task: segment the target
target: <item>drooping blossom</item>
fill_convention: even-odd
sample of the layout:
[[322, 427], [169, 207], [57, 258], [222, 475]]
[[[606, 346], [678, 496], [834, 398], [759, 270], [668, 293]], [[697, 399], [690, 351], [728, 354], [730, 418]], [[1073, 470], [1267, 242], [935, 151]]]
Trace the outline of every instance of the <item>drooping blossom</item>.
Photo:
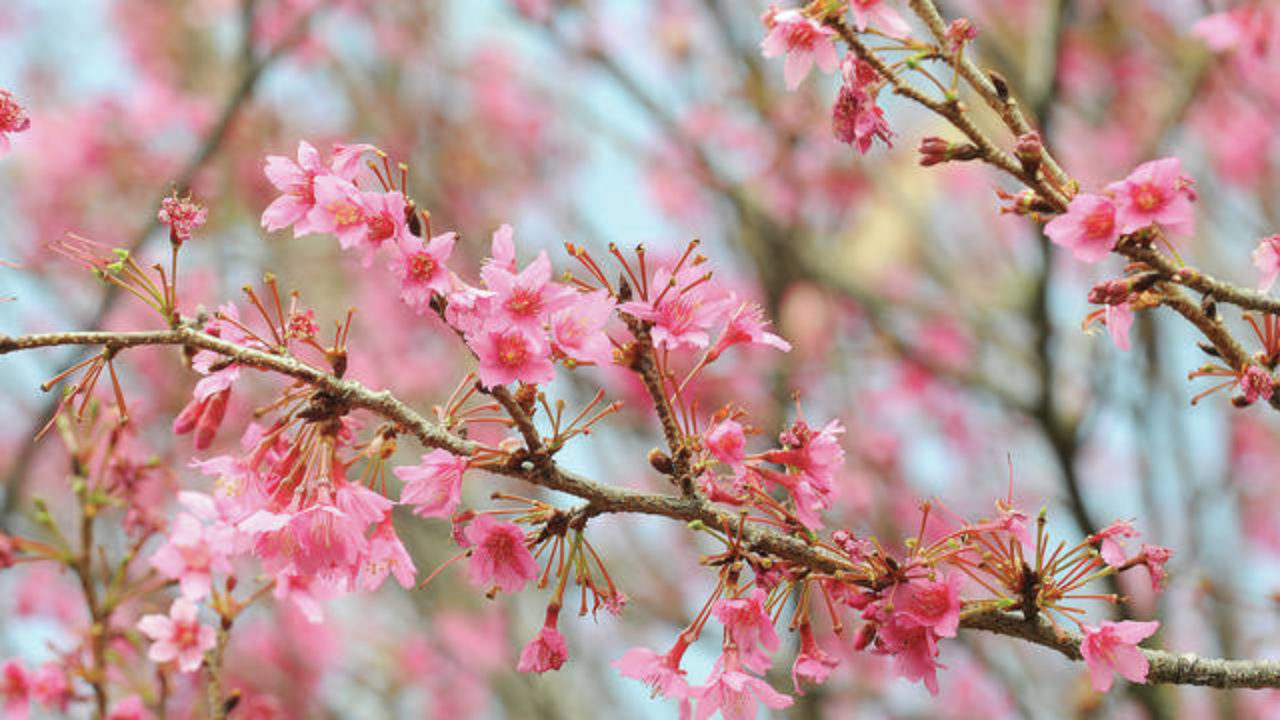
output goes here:
[[909, 618], [917, 624], [928, 628], [939, 637], [954, 637], [959, 625], [961, 605], [959, 593], [962, 576], [958, 571], [944, 575], [939, 581], [916, 577], [899, 586], [894, 596], [894, 613]]
[[31, 690], [31, 680], [27, 670], [20, 661], [11, 659], [5, 662], [0, 668], [0, 696], [3, 700], [3, 708], [6, 719], [23, 720], [28, 716]]
[[1193, 229], [1194, 215], [1191, 203], [1195, 198], [1192, 180], [1182, 173], [1180, 159], [1173, 157], [1146, 162], [1134, 169], [1124, 180], [1107, 185], [1115, 201], [1118, 229], [1121, 234], [1133, 232], [1152, 225], [1159, 225], [1169, 232], [1178, 235], [1190, 235]]
[[171, 196], [163, 199], [157, 215], [158, 221], [170, 228], [171, 241], [176, 245], [180, 245], [191, 238], [193, 231], [206, 223], [208, 209], [193, 201], [190, 195], [179, 197], [176, 191]]
[[778, 649], [779, 639], [774, 629], [772, 620], [765, 606], [766, 597], [763, 590], [756, 588], [751, 594], [737, 598], [727, 598], [717, 601], [713, 608], [714, 615], [724, 625], [726, 637], [736, 646], [742, 665], [755, 672], [765, 673], [771, 664], [769, 653]]
[[719, 710], [724, 720], [754, 720], [757, 716], [759, 703], [771, 709], [782, 709], [794, 703], [792, 698], [777, 691], [765, 681], [742, 671], [735, 653], [726, 652], [717, 663], [706, 684], [695, 689], [697, 701], [695, 720], [705, 720]]
[[1089, 670], [1092, 686], [1099, 692], [1106, 692], [1111, 688], [1115, 672], [1134, 683], [1145, 683], [1150, 664], [1136, 644], [1153, 635], [1159, 627], [1159, 621], [1140, 622], [1136, 621], [1103, 621], [1099, 627], [1084, 626], [1084, 637], [1079, 649]]
[[511, 326], [501, 330], [485, 330], [468, 339], [468, 343], [479, 359], [478, 375], [481, 383], [490, 388], [506, 385], [517, 380], [529, 384], [549, 383], [556, 376], [550, 353], [550, 346], [541, 330], [529, 331], [517, 326]]
[[883, 80], [872, 65], [850, 54], [842, 62], [842, 83], [832, 110], [832, 127], [834, 136], [838, 141], [858, 147], [859, 151], [865, 155], [877, 138], [888, 146], [892, 146], [893, 132], [889, 127], [883, 110], [876, 101]]
[[571, 305], [556, 312], [551, 316], [550, 333], [553, 346], [558, 352], [576, 362], [607, 366], [613, 361], [613, 346], [604, 329], [615, 308], [615, 301], [605, 289], [600, 289], [587, 293], [579, 293]]
[[30, 126], [30, 120], [25, 110], [8, 90], [0, 89], [0, 156], [8, 152], [11, 143], [6, 133], [16, 133], [26, 131]]
[[272, 592], [274, 598], [281, 602], [287, 601], [297, 608], [305, 619], [312, 624], [321, 624], [324, 619], [324, 606], [327, 601], [341, 594], [344, 588], [337, 583], [346, 581], [330, 577], [300, 574], [289, 567], [275, 574], [275, 585]]
[[807, 622], [800, 627], [801, 641], [801, 648], [794, 660], [791, 673], [795, 692], [803, 695], [802, 681], [816, 685], [824, 683], [832, 672], [839, 664], [839, 660], [822, 650], [815, 639], [811, 626]]
[[196, 606], [185, 598], [180, 597], [173, 602], [168, 615], [152, 614], [143, 616], [138, 623], [138, 629], [152, 641], [148, 656], [153, 662], [162, 663], [177, 659], [179, 669], [183, 672], [193, 672], [200, 667], [205, 652], [213, 648], [216, 642], [216, 634], [213, 628], [199, 623]]
[[937, 695], [939, 690], [936, 672], [941, 665], [937, 663], [937, 636], [929, 627], [916, 623], [905, 616], [894, 614], [889, 621], [880, 626], [875, 637], [877, 653], [890, 655], [893, 659], [895, 672], [909, 681], [922, 682], [931, 694]]
[[151, 565], [167, 578], [179, 580], [182, 596], [193, 602], [198, 601], [210, 593], [212, 572], [230, 573], [232, 569], [228, 557], [233, 551], [229, 536], [206, 532], [205, 526], [192, 514], [181, 512], [175, 517], [170, 531], [166, 538], [167, 542], [159, 548], [150, 560]]
[[836, 32], [795, 9], [781, 10], [772, 5], [766, 12], [762, 19], [768, 31], [761, 45], [763, 57], [770, 58], [785, 55], [784, 74], [787, 90], [795, 90], [807, 75], [815, 62], [821, 71], [829, 73], [836, 70], [838, 63], [838, 55], [833, 39]]
[[538, 574], [538, 565], [526, 545], [523, 531], [513, 523], [495, 520], [491, 515], [482, 514], [469, 523], [463, 533], [464, 540], [472, 547], [472, 553], [468, 566], [468, 577], [472, 583], [482, 586], [495, 585], [504, 592], [511, 593], [517, 592]]
[[546, 621], [539, 632], [523, 649], [517, 665], [517, 671], [527, 673], [542, 673], [552, 670], [558, 670], [568, 658], [568, 651], [564, 638], [557, 628], [558, 609], [548, 608]]
[[1259, 290], [1263, 292], [1269, 291], [1280, 274], [1280, 234], [1265, 237], [1253, 252], [1252, 256], [1254, 265], [1260, 272]]
[[420, 464], [414, 466], [396, 467], [393, 473], [405, 483], [400, 496], [400, 503], [411, 505], [415, 514], [424, 517], [447, 517], [453, 514], [461, 500], [461, 490], [463, 475], [468, 466], [468, 459], [441, 449], [436, 449], [422, 456]]
[[651, 688], [653, 694], [686, 702], [692, 691], [686, 680], [686, 673], [680, 666], [683, 655], [689, 644], [682, 634], [671, 650], [661, 655], [649, 648], [643, 647], [630, 648], [623, 657], [611, 663], [622, 676], [639, 680]]
[[872, 26], [889, 36], [901, 39], [910, 36], [910, 27], [906, 20], [884, 0], [850, 0], [850, 5], [854, 18], [854, 25], [859, 32], [866, 31], [868, 26]]
[[375, 528], [369, 539], [368, 550], [360, 568], [358, 585], [362, 590], [371, 591], [379, 588], [389, 574], [404, 588], [411, 588], [415, 583], [416, 567], [394, 528], [390, 511], [384, 518]]
[[420, 315], [428, 313], [433, 293], [444, 294], [450, 290], [450, 276], [446, 263], [452, 252], [456, 239], [456, 233], [448, 232], [424, 241], [411, 235], [400, 237], [396, 247], [397, 251], [390, 263], [390, 270], [402, 281], [401, 298], [403, 302]]
[[1076, 259], [1090, 263], [1099, 261], [1108, 255], [1121, 235], [1117, 225], [1115, 204], [1105, 196], [1080, 193], [1071, 200], [1065, 213], [1057, 216], [1046, 224], [1045, 233], [1053, 243], [1072, 251]]

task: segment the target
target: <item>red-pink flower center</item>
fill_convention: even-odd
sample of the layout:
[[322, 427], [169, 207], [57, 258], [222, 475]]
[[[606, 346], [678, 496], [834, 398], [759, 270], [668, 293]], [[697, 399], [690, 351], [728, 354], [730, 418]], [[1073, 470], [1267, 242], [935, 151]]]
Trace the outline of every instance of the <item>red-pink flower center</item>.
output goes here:
[[822, 34], [808, 21], [794, 21], [786, 23], [784, 28], [785, 40], [788, 52], [799, 50], [806, 51], [812, 49]]
[[391, 237], [395, 229], [394, 221], [385, 213], [379, 213], [368, 220], [369, 236], [369, 240], [374, 246], [379, 245], [386, 240]]
[[506, 309], [514, 315], [523, 316], [535, 316], [541, 306], [540, 298], [537, 293], [527, 288], [517, 287], [512, 292], [505, 304]]
[[327, 211], [333, 215], [335, 223], [340, 227], [345, 227], [359, 223], [364, 220], [363, 214], [359, 207], [351, 203], [343, 201], [335, 201], [329, 203], [325, 206]]
[[16, 132], [26, 130], [29, 126], [30, 122], [24, 110], [8, 92], [0, 91], [0, 132]]
[[1083, 224], [1088, 237], [1100, 238], [1109, 237], [1113, 232], [1115, 225], [1114, 211], [1109, 207], [1101, 207], [1086, 217]]
[[1131, 196], [1134, 203], [1141, 211], [1149, 213], [1157, 209], [1164, 204], [1164, 194], [1161, 189], [1150, 183], [1142, 183], [1131, 190]]
[[524, 338], [518, 333], [510, 333], [499, 338], [497, 344], [497, 355], [500, 363], [508, 367], [516, 367], [523, 364], [528, 354], [528, 350]]
[[424, 252], [419, 252], [411, 256], [408, 261], [408, 273], [414, 280], [423, 281], [429, 279], [434, 272], [436, 264], [433, 258], [428, 254]]
[[929, 618], [939, 619], [946, 614], [951, 605], [947, 586], [943, 585], [931, 585], [924, 588], [916, 588], [913, 595], [915, 606], [919, 614]]
[[197, 645], [198, 637], [198, 625], [193, 622], [175, 622], [172, 642], [179, 647], [191, 647]]
[[494, 559], [496, 563], [507, 563], [515, 554], [515, 540], [509, 533], [499, 531], [490, 533], [484, 542], [484, 547], [488, 555]]

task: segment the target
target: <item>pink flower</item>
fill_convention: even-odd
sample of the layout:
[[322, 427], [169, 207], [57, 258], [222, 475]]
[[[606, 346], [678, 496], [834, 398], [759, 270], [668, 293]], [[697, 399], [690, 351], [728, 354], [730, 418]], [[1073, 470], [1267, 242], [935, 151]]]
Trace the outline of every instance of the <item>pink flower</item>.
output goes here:
[[952, 573], [937, 581], [914, 578], [904, 585], [899, 585], [894, 598], [894, 614], [908, 618], [917, 624], [927, 627], [940, 637], [954, 637], [958, 628], [961, 606], [959, 592], [962, 577], [960, 573]]
[[801, 639], [801, 649], [794, 660], [792, 671], [793, 686], [797, 694], [803, 694], [801, 680], [813, 684], [823, 684], [830, 674], [839, 664], [839, 660], [824, 652], [819, 646], [814, 636], [810, 625], [806, 623], [800, 627]]
[[850, 0], [850, 4], [854, 17], [855, 26], [859, 32], [865, 31], [869, 25], [873, 25], [886, 34], [896, 38], [907, 38], [910, 34], [910, 27], [903, 17], [883, 0]]
[[842, 64], [843, 82], [832, 110], [832, 122], [833, 134], [838, 141], [856, 146], [864, 155], [877, 138], [891, 147], [893, 132], [889, 127], [883, 111], [875, 102], [881, 84], [879, 73], [868, 63], [848, 54]]
[[342, 590], [335, 579], [311, 575], [302, 575], [291, 569], [286, 569], [275, 574], [275, 585], [272, 595], [279, 601], [290, 601], [310, 623], [319, 624], [324, 620], [324, 603], [340, 594]]
[[193, 231], [205, 224], [208, 212], [206, 208], [193, 201], [190, 195], [179, 197], [175, 191], [172, 196], [163, 199], [157, 218], [160, 222], [170, 228], [171, 241], [175, 244], [179, 245], [190, 239]]
[[447, 517], [455, 511], [460, 501], [463, 475], [469, 465], [467, 457], [457, 456], [445, 450], [437, 449], [423, 455], [419, 465], [395, 468], [393, 473], [405, 483], [400, 496], [400, 503], [413, 505], [415, 514], [424, 517]]
[[1107, 305], [1104, 312], [1104, 323], [1113, 342], [1118, 349], [1125, 351], [1130, 349], [1129, 331], [1134, 318], [1130, 303], [1126, 302], [1118, 305]]
[[615, 302], [605, 289], [601, 289], [588, 293], [579, 293], [571, 305], [556, 312], [551, 318], [550, 336], [556, 351], [577, 362], [608, 366], [613, 361], [613, 345], [604, 329], [615, 308]]
[[1054, 244], [1070, 249], [1078, 260], [1091, 263], [1102, 259], [1110, 253], [1120, 235], [1117, 227], [1115, 205], [1108, 197], [1080, 193], [1070, 201], [1067, 212], [1052, 219], [1045, 227], [1045, 233]]
[[1159, 621], [1141, 622], [1129, 621], [1113, 622], [1104, 620], [1099, 628], [1085, 626], [1080, 651], [1088, 667], [1093, 688], [1100, 692], [1107, 692], [1112, 686], [1114, 672], [1135, 683], [1145, 682], [1149, 667], [1148, 660], [1137, 646], [1138, 642], [1153, 635], [1159, 627]]
[[704, 445], [707, 449], [718, 461], [730, 466], [740, 473], [745, 457], [746, 440], [743, 426], [734, 420], [730, 419], [725, 419], [712, 426], [706, 433], [704, 439]]
[[536, 577], [539, 567], [525, 543], [524, 533], [513, 523], [495, 520], [491, 515], [483, 514], [468, 524], [463, 534], [466, 541], [473, 549], [468, 568], [468, 577], [472, 583], [482, 586], [495, 585], [504, 592], [513, 593], [522, 589], [526, 583]]
[[1253, 253], [1253, 263], [1260, 272], [1261, 276], [1258, 289], [1263, 292], [1269, 291], [1274, 284], [1276, 279], [1280, 274], [1280, 233], [1263, 239]]
[[838, 56], [833, 39], [835, 32], [794, 9], [780, 10], [772, 5], [763, 17], [768, 32], [761, 45], [763, 57], [772, 58], [785, 54], [784, 77], [788, 90], [794, 90], [807, 75], [815, 61], [821, 71], [830, 73], [836, 70], [838, 63]]
[[140, 696], [134, 694], [121, 699], [109, 712], [105, 720], [146, 720], [151, 716]]
[[28, 716], [31, 689], [29, 676], [24, 666], [17, 660], [8, 660], [0, 668], [0, 695], [4, 702], [3, 707], [6, 719], [23, 720]]
[[30, 126], [30, 120], [25, 110], [17, 101], [10, 92], [0, 89], [0, 156], [9, 151], [10, 143], [6, 133], [16, 133], [26, 131]]
[[657, 270], [650, 284], [650, 299], [642, 301], [630, 301], [619, 306], [619, 310], [640, 319], [654, 323], [651, 331], [655, 347], [677, 350], [681, 348], [705, 348], [709, 343], [707, 330], [721, 321], [727, 310], [727, 299], [708, 281], [709, 275], [700, 271], [695, 267], [685, 267], [674, 275], [665, 267]]
[[623, 657], [612, 663], [622, 676], [637, 679], [649, 686], [654, 694], [658, 694], [671, 699], [684, 700], [689, 697], [691, 690], [685, 679], [686, 673], [680, 667], [682, 657], [689, 644], [682, 635], [668, 653], [661, 655], [649, 648], [638, 647], [628, 650]]
[[518, 672], [531, 673], [541, 673], [551, 670], [558, 670], [568, 658], [567, 646], [563, 637], [556, 627], [557, 610], [548, 609], [546, 622], [537, 635], [523, 649], [517, 667]]
[[150, 564], [167, 578], [179, 580], [183, 596], [194, 603], [210, 593], [212, 571], [229, 573], [233, 570], [227, 556], [233, 551], [227, 538], [207, 535], [204, 527], [195, 516], [184, 512], [176, 516], [166, 542], [151, 558]]
[[754, 720], [757, 716], [757, 703], [763, 703], [767, 708], [778, 709], [790, 706], [793, 702], [792, 698], [775, 690], [764, 680], [742, 672], [736, 659], [727, 652], [718, 662], [706, 685], [697, 689], [697, 712], [694, 720], [706, 720], [719, 709], [724, 720]]
[[490, 328], [501, 329], [509, 325], [532, 333], [541, 332], [543, 324], [557, 311], [572, 306], [577, 294], [572, 289], [551, 281], [551, 264], [545, 252], [540, 252], [536, 259], [519, 274], [515, 274], [497, 263], [486, 264], [481, 270], [481, 275], [487, 289], [493, 293], [489, 306], [490, 314], [488, 321]]
[[1167, 577], [1165, 566], [1172, 556], [1174, 551], [1166, 547], [1143, 544], [1140, 549], [1139, 559], [1146, 567], [1150, 576], [1153, 591], [1158, 592], [1164, 588]]
[[402, 281], [401, 300], [419, 315], [429, 312], [433, 293], [444, 294], [450, 290], [450, 277], [446, 262], [450, 256], [456, 240], [456, 233], [450, 232], [433, 237], [427, 243], [411, 235], [398, 236], [397, 251], [388, 268]]
[[282, 156], [268, 156], [264, 170], [267, 177], [274, 186], [283, 193], [264, 210], [261, 220], [262, 226], [269, 232], [293, 225], [296, 238], [316, 231], [307, 217], [316, 204], [314, 184], [316, 177], [329, 172], [315, 148], [306, 141], [300, 141], [296, 162]]
[[1270, 374], [1265, 370], [1255, 365], [1249, 365], [1240, 380], [1240, 387], [1247, 402], [1252, 403], [1260, 399], [1269, 401], [1274, 393], [1274, 382]]
[[1100, 554], [1103, 560], [1112, 567], [1117, 568], [1125, 564], [1125, 555], [1123, 547], [1118, 538], [1137, 537], [1139, 534], [1129, 521], [1116, 521], [1109, 526], [1099, 531], [1092, 536], [1091, 541], [1101, 543]]
[[[221, 359], [216, 354], [202, 351], [196, 354], [192, 364], [197, 371], [207, 374], [196, 385], [193, 391], [193, 398], [174, 419], [172, 429], [175, 435], [183, 435], [194, 431], [194, 445], [197, 450], [207, 449], [212, 443], [225, 417], [229, 403], [231, 387], [239, 377], [239, 367], [233, 364], [216, 371], [210, 372], [211, 365]], [[230, 324], [219, 319], [207, 324], [206, 331], [233, 342], [240, 342], [240, 332], [237, 328], [233, 334], [224, 331]], [[231, 318], [237, 318], [234, 305], [228, 305], [223, 308]]]
[[213, 628], [199, 623], [197, 619], [197, 607], [185, 598], [178, 598], [173, 602], [168, 615], [150, 614], [142, 617], [138, 623], [139, 630], [153, 641], [148, 656], [153, 662], [162, 663], [177, 659], [181, 672], [193, 672], [200, 667], [205, 652], [213, 648], [216, 643], [216, 634]]
[[342, 249], [349, 249], [363, 243], [368, 235], [367, 216], [368, 212], [360, 191], [350, 180], [334, 175], [326, 174], [315, 177], [313, 185], [315, 205], [308, 215], [314, 232], [336, 234]]
[[554, 366], [550, 358], [550, 347], [540, 331], [530, 332], [515, 325], [502, 330], [488, 330], [480, 332], [476, 337], [468, 339], [468, 343], [479, 359], [478, 375], [481, 383], [490, 388], [508, 384], [517, 380], [529, 384], [550, 382], [555, 377]]
[[724, 330], [707, 355], [707, 362], [712, 362], [729, 347], [740, 344], [768, 345], [784, 352], [790, 351], [791, 345], [787, 341], [775, 334], [766, 330], [769, 323], [764, 317], [763, 310], [754, 303], [742, 302], [730, 317]]
[[1180, 161], [1177, 157], [1144, 162], [1122, 181], [1110, 184], [1107, 189], [1115, 197], [1116, 215], [1120, 234], [1130, 233], [1157, 223], [1173, 234], [1186, 235], [1192, 233], [1194, 218], [1191, 203], [1195, 198], [1191, 179], [1182, 174]]
[[930, 692], [936, 696], [939, 690], [936, 674], [937, 668], [942, 667], [935, 661], [938, 654], [935, 634], [930, 628], [916, 623], [904, 617], [895, 616], [881, 626], [876, 637], [878, 652], [891, 655], [894, 659], [895, 672], [910, 681], [922, 681]]
[[396, 532], [389, 511], [384, 519], [378, 524], [369, 539], [368, 551], [360, 569], [359, 584], [360, 588], [367, 591], [375, 590], [384, 582], [388, 574], [392, 574], [403, 588], [411, 588], [415, 583], [416, 567]]
[[768, 670], [771, 663], [768, 652], [777, 651], [779, 639], [773, 627], [773, 623], [764, 603], [766, 596], [763, 590], [757, 588], [748, 596], [730, 599], [721, 599], [714, 605], [713, 612], [724, 626], [726, 636], [737, 648], [742, 664], [752, 671], [763, 673]]
[[32, 696], [41, 704], [47, 708], [65, 713], [68, 705], [74, 695], [66, 673], [62, 667], [56, 663], [50, 662], [44, 664], [30, 677], [30, 687]]
[[398, 191], [390, 192], [361, 192], [356, 199], [362, 207], [364, 215], [364, 225], [362, 230], [339, 237], [341, 248], [362, 247], [364, 252], [362, 261], [365, 266], [369, 266], [376, 251], [391, 241], [399, 244], [413, 237], [409, 231], [406, 220], [406, 202], [404, 196]]

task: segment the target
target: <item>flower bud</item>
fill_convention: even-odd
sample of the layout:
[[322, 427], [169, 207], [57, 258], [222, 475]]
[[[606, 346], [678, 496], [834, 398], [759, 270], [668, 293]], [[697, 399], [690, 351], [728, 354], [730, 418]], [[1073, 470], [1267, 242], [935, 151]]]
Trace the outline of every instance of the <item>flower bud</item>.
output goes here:
[[935, 136], [929, 136], [922, 139], [919, 149], [921, 156], [919, 165], [927, 167], [950, 161], [964, 161], [976, 159], [982, 155], [978, 147], [970, 143], [952, 143]]

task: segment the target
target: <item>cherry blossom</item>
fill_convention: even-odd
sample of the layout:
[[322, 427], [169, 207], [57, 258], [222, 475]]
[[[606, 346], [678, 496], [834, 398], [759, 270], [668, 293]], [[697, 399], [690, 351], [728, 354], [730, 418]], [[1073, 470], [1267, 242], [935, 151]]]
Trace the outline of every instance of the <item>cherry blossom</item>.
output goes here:
[[1159, 621], [1140, 622], [1136, 621], [1103, 621], [1098, 627], [1084, 626], [1084, 639], [1080, 646], [1080, 651], [1088, 668], [1092, 685], [1098, 692], [1106, 692], [1110, 689], [1116, 673], [1136, 684], [1145, 682], [1150, 663], [1137, 646], [1139, 642], [1153, 635], [1159, 627]]
[[401, 503], [413, 506], [414, 514], [424, 517], [448, 517], [456, 510], [460, 501], [463, 475], [469, 465], [467, 458], [454, 455], [448, 451], [436, 449], [422, 456], [420, 464], [416, 466], [399, 467], [394, 470], [395, 475], [405, 482], [400, 498]]
[[1053, 243], [1071, 250], [1076, 258], [1084, 262], [1095, 262], [1104, 258], [1110, 253], [1120, 235], [1116, 219], [1116, 208], [1111, 199], [1104, 196], [1082, 193], [1075, 196], [1068, 205], [1067, 212], [1052, 219], [1045, 227], [1045, 233]]
[[806, 16], [799, 10], [779, 10], [773, 5], [764, 14], [764, 22], [769, 31], [761, 45], [764, 58], [770, 58], [785, 55], [784, 75], [788, 91], [796, 89], [815, 63], [821, 71], [829, 73], [837, 70], [838, 56], [832, 37], [836, 34], [833, 30]]
[[475, 584], [484, 586], [495, 585], [504, 592], [511, 593], [517, 592], [537, 575], [538, 566], [525, 544], [524, 533], [514, 523], [498, 521], [489, 515], [480, 515], [465, 528], [463, 536], [473, 550], [468, 566], [468, 578]]
[[143, 616], [138, 623], [138, 629], [152, 641], [148, 656], [153, 661], [161, 663], [177, 660], [179, 669], [184, 673], [196, 671], [203, 662], [204, 653], [213, 648], [216, 642], [216, 634], [213, 628], [199, 623], [196, 606], [185, 598], [177, 598], [171, 606], [168, 615], [151, 614]]
[[1124, 180], [1108, 185], [1108, 191], [1115, 197], [1116, 221], [1120, 233], [1130, 233], [1152, 225], [1158, 225], [1176, 235], [1189, 235], [1193, 230], [1194, 216], [1191, 203], [1195, 198], [1191, 179], [1183, 175], [1179, 158], [1165, 158], [1144, 163], [1132, 171]]

